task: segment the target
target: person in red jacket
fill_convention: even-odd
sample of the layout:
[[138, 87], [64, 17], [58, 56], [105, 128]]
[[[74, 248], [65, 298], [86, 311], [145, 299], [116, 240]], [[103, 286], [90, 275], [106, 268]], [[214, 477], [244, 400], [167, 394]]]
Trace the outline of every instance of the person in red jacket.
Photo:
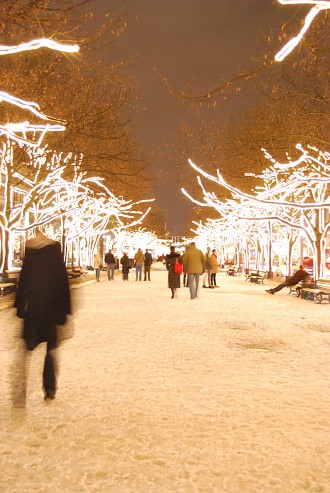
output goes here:
[[285, 287], [293, 286], [297, 284], [309, 276], [308, 272], [304, 269], [302, 265], [301, 264], [299, 269], [294, 275], [290, 277], [284, 282], [280, 284], [276, 287], [265, 291], [268, 293], [273, 295]]

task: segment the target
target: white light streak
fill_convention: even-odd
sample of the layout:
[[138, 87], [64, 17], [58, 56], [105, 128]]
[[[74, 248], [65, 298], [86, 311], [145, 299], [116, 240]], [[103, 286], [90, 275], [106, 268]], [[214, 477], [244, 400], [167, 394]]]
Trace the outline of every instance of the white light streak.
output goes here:
[[[38, 104], [34, 102], [29, 102], [11, 95], [3, 91], [0, 91], [0, 102], [6, 102], [22, 109], [28, 111], [44, 121], [54, 122], [54, 125], [47, 124], [45, 125], [31, 124], [28, 122], [16, 123], [12, 123], [4, 125], [0, 125], [0, 136], [4, 135], [21, 145], [23, 144], [35, 148], [39, 147], [44, 137], [47, 132], [64, 131], [66, 122], [49, 116], [41, 112]], [[58, 43], [53, 40], [41, 38], [29, 42], [11, 46], [0, 45], [0, 55], [6, 55], [43, 48], [49, 48], [57, 51], [73, 53], [79, 51], [78, 45], [70, 45]], [[27, 137], [26, 133], [31, 133], [40, 135], [37, 139], [32, 140]]]
[[79, 45], [70, 45], [59, 43], [53, 40], [45, 38], [41, 38], [17, 45], [12, 46], [0, 45], [0, 55], [5, 55], [27, 51], [39, 49], [44, 47], [58, 51], [70, 53], [74, 53], [79, 51]]
[[293, 50], [299, 43], [309, 28], [311, 24], [314, 19], [320, 12], [320, 11], [330, 9], [330, 1], [320, 0], [278, 0], [278, 2], [284, 5], [297, 5], [299, 4], [314, 5], [307, 15], [305, 19], [304, 25], [296, 37], [293, 37], [275, 56], [275, 61], [283, 61]]

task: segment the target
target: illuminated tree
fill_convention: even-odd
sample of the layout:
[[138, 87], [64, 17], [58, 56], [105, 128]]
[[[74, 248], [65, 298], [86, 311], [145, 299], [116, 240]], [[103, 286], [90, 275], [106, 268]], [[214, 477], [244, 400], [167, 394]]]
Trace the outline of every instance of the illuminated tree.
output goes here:
[[[132, 209], [134, 204], [130, 201], [119, 200], [96, 178], [81, 179], [85, 174], [77, 175], [77, 168], [82, 165], [73, 154], [57, 154], [40, 147], [42, 141], [46, 133], [62, 130], [66, 127], [62, 125], [30, 123], [25, 121], [0, 125], [0, 133], [7, 137], [1, 150], [0, 187], [2, 202], [0, 212], [0, 239], [1, 245], [0, 266], [1, 270], [8, 268], [8, 260], [11, 240], [14, 233], [21, 233], [48, 224], [56, 219], [62, 221], [61, 233], [62, 245], [66, 254], [66, 238], [64, 234], [63, 218], [67, 218], [73, 212], [84, 211], [86, 215], [94, 214], [89, 226], [94, 229], [94, 237], [105, 231], [112, 216], [117, 220], [116, 226], [124, 226], [121, 220], [122, 216], [132, 225], [140, 223], [150, 210], [144, 213]], [[43, 47], [70, 52], [78, 51], [78, 47], [64, 46], [46, 38], [18, 45], [0, 47], [0, 54], [10, 54], [37, 49]], [[3, 101], [29, 112], [42, 120], [55, 121], [41, 112], [38, 105], [2, 92], [0, 96]], [[70, 182], [62, 176], [70, 167], [75, 178]], [[101, 187], [102, 191], [96, 194], [94, 189], [88, 188], [92, 184]], [[34, 139], [39, 132], [39, 137]], [[18, 160], [16, 154], [20, 154]], [[32, 138], [27, 137], [31, 134]]]
[[[67, 123], [65, 132], [48, 134], [47, 142], [52, 149], [84, 155], [83, 168], [90, 176], [101, 176], [115, 195], [123, 195], [134, 200], [138, 199], [135, 193], [139, 189], [145, 197], [151, 190], [149, 165], [140, 143], [131, 136], [130, 122], [124, 114], [125, 109], [133, 110], [138, 108], [137, 94], [132, 79], [128, 76], [127, 63], [119, 58], [116, 44], [120, 35], [126, 28], [126, 22], [119, 10], [108, 4], [103, 16], [97, 10], [91, 11], [90, 5], [95, 2], [80, 0], [63, 0], [56, 2], [49, 0], [36, 0], [29, 2], [22, 0], [15, 0], [15, 2], [0, 2], [0, 17], [2, 21], [0, 28], [1, 38], [16, 44], [17, 40], [22, 40], [43, 36], [53, 39], [73, 40], [79, 44], [81, 50], [79, 55], [64, 57], [46, 50], [21, 54], [17, 54], [12, 58], [3, 56], [1, 62], [2, 87], [23, 100], [28, 96], [51, 114], [60, 115]], [[17, 110], [6, 106], [0, 117], [0, 121], [16, 121]]]
[[[230, 191], [234, 199], [239, 199], [239, 203], [236, 208], [236, 216], [241, 220], [277, 223], [301, 232], [312, 248], [315, 262], [314, 273], [316, 277], [323, 276], [325, 267], [326, 238], [330, 228], [329, 214], [330, 206], [330, 155], [313, 148], [306, 150], [297, 145], [301, 155], [297, 160], [293, 161], [289, 159], [286, 163], [280, 164], [265, 151], [266, 158], [271, 161], [271, 165], [259, 177], [263, 179], [263, 185], [255, 190], [254, 196], [243, 192], [227, 183], [219, 172], [216, 176], [210, 175], [190, 161], [192, 168], [206, 178]], [[222, 210], [224, 206], [214, 193], [208, 193], [202, 186], [204, 203], [216, 209]], [[182, 189], [184, 194], [193, 200], [186, 191]]]

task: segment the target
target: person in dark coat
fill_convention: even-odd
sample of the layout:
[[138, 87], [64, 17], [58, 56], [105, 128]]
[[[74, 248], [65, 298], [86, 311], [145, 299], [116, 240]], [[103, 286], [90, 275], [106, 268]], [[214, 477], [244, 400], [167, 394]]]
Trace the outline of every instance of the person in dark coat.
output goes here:
[[144, 281], [147, 281], [147, 277], [149, 281], [151, 280], [150, 277], [151, 266], [153, 261], [151, 253], [146, 249], [145, 253], [144, 266]]
[[175, 247], [171, 245], [170, 249], [170, 253], [166, 256], [166, 267], [168, 271], [168, 285], [171, 290], [172, 294], [171, 299], [173, 299], [175, 295], [177, 288], [180, 288], [180, 274], [177, 274], [174, 270], [174, 265], [177, 259], [182, 265], [182, 260], [180, 254], [176, 252], [175, 251]]
[[112, 280], [114, 280], [114, 274], [116, 265], [116, 261], [114, 256], [111, 250], [109, 250], [106, 254], [104, 259], [106, 264], [107, 264], [107, 277], [109, 281]]
[[265, 291], [268, 293], [273, 295], [285, 287], [293, 286], [297, 284], [301, 281], [305, 279], [309, 276], [308, 272], [304, 269], [302, 265], [301, 264], [299, 270], [296, 271], [294, 275], [290, 277], [284, 282], [280, 284], [276, 287]]
[[130, 268], [130, 261], [126, 252], [124, 252], [122, 258], [120, 259], [120, 263], [122, 266], [122, 277], [124, 281], [128, 281], [128, 277]]
[[61, 251], [61, 247], [59, 243], [48, 238], [38, 231], [34, 239], [27, 241], [25, 255], [20, 276], [14, 305], [17, 309], [17, 316], [24, 320], [22, 337], [25, 342], [26, 351], [32, 351], [41, 343], [46, 343], [46, 352], [43, 371], [43, 387], [45, 400], [55, 398], [57, 387], [56, 368], [57, 370], [55, 351], [59, 343], [58, 339], [57, 326], [66, 324], [67, 315], [71, 313], [70, 295], [67, 274]]

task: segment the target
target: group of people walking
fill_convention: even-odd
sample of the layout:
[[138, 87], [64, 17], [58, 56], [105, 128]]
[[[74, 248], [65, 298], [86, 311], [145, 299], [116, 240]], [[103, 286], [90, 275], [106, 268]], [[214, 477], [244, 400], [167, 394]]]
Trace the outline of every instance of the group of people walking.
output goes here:
[[[134, 257], [134, 266], [125, 251], [120, 259], [120, 263], [122, 271], [122, 278], [124, 281], [128, 281], [130, 269], [135, 266], [136, 281], [142, 281], [143, 267], [144, 269], [144, 281], [150, 281], [150, 271], [153, 259], [151, 254], [147, 248], [143, 254], [141, 248], [139, 248]], [[104, 263], [106, 264], [107, 278], [109, 281], [114, 280], [114, 275], [117, 265], [116, 260], [111, 250], [109, 250], [104, 257]], [[103, 268], [103, 262], [102, 255], [98, 250], [94, 256], [94, 267], [96, 280], [100, 282], [100, 274]]]
[[[206, 254], [197, 248], [195, 242], [191, 242], [182, 257], [176, 250], [174, 246], [171, 245], [170, 252], [166, 257], [166, 267], [168, 271], [168, 285], [171, 290], [171, 298], [173, 299], [176, 295], [176, 290], [180, 287], [181, 279], [180, 274], [175, 271], [175, 265], [177, 261], [183, 265], [184, 280], [184, 286], [189, 287], [191, 300], [197, 298], [199, 286], [200, 276], [205, 273], [208, 278], [209, 286], [216, 287], [216, 274], [219, 268], [215, 250], [208, 249]], [[206, 287], [205, 282], [202, 286]]]
[[[216, 283], [216, 275], [219, 268], [216, 250], [212, 250], [208, 247], [205, 255], [201, 250], [197, 249], [195, 242], [192, 242], [183, 255], [175, 251], [175, 246], [170, 246], [170, 252], [165, 258], [165, 262], [168, 273], [168, 285], [171, 290], [171, 298], [175, 297], [177, 288], [180, 288], [181, 280], [180, 273], [175, 271], [175, 265], [177, 261], [182, 265], [184, 274], [183, 279], [184, 286], [189, 287], [191, 300], [197, 297], [201, 275], [203, 275], [203, 287], [218, 287]], [[119, 261], [122, 271], [122, 278], [125, 282], [129, 280], [129, 272], [134, 266], [135, 270], [135, 281], [141, 281], [144, 273], [144, 281], [151, 281], [150, 273], [151, 267], [153, 261], [151, 253], [146, 249], [144, 253], [139, 247], [133, 258], [134, 265], [125, 251]], [[117, 266], [115, 257], [110, 249], [104, 257], [107, 271], [107, 277], [109, 281], [114, 280], [114, 273]], [[100, 281], [100, 273], [103, 268], [103, 260], [100, 252], [96, 252], [94, 256], [94, 265], [96, 280]]]

